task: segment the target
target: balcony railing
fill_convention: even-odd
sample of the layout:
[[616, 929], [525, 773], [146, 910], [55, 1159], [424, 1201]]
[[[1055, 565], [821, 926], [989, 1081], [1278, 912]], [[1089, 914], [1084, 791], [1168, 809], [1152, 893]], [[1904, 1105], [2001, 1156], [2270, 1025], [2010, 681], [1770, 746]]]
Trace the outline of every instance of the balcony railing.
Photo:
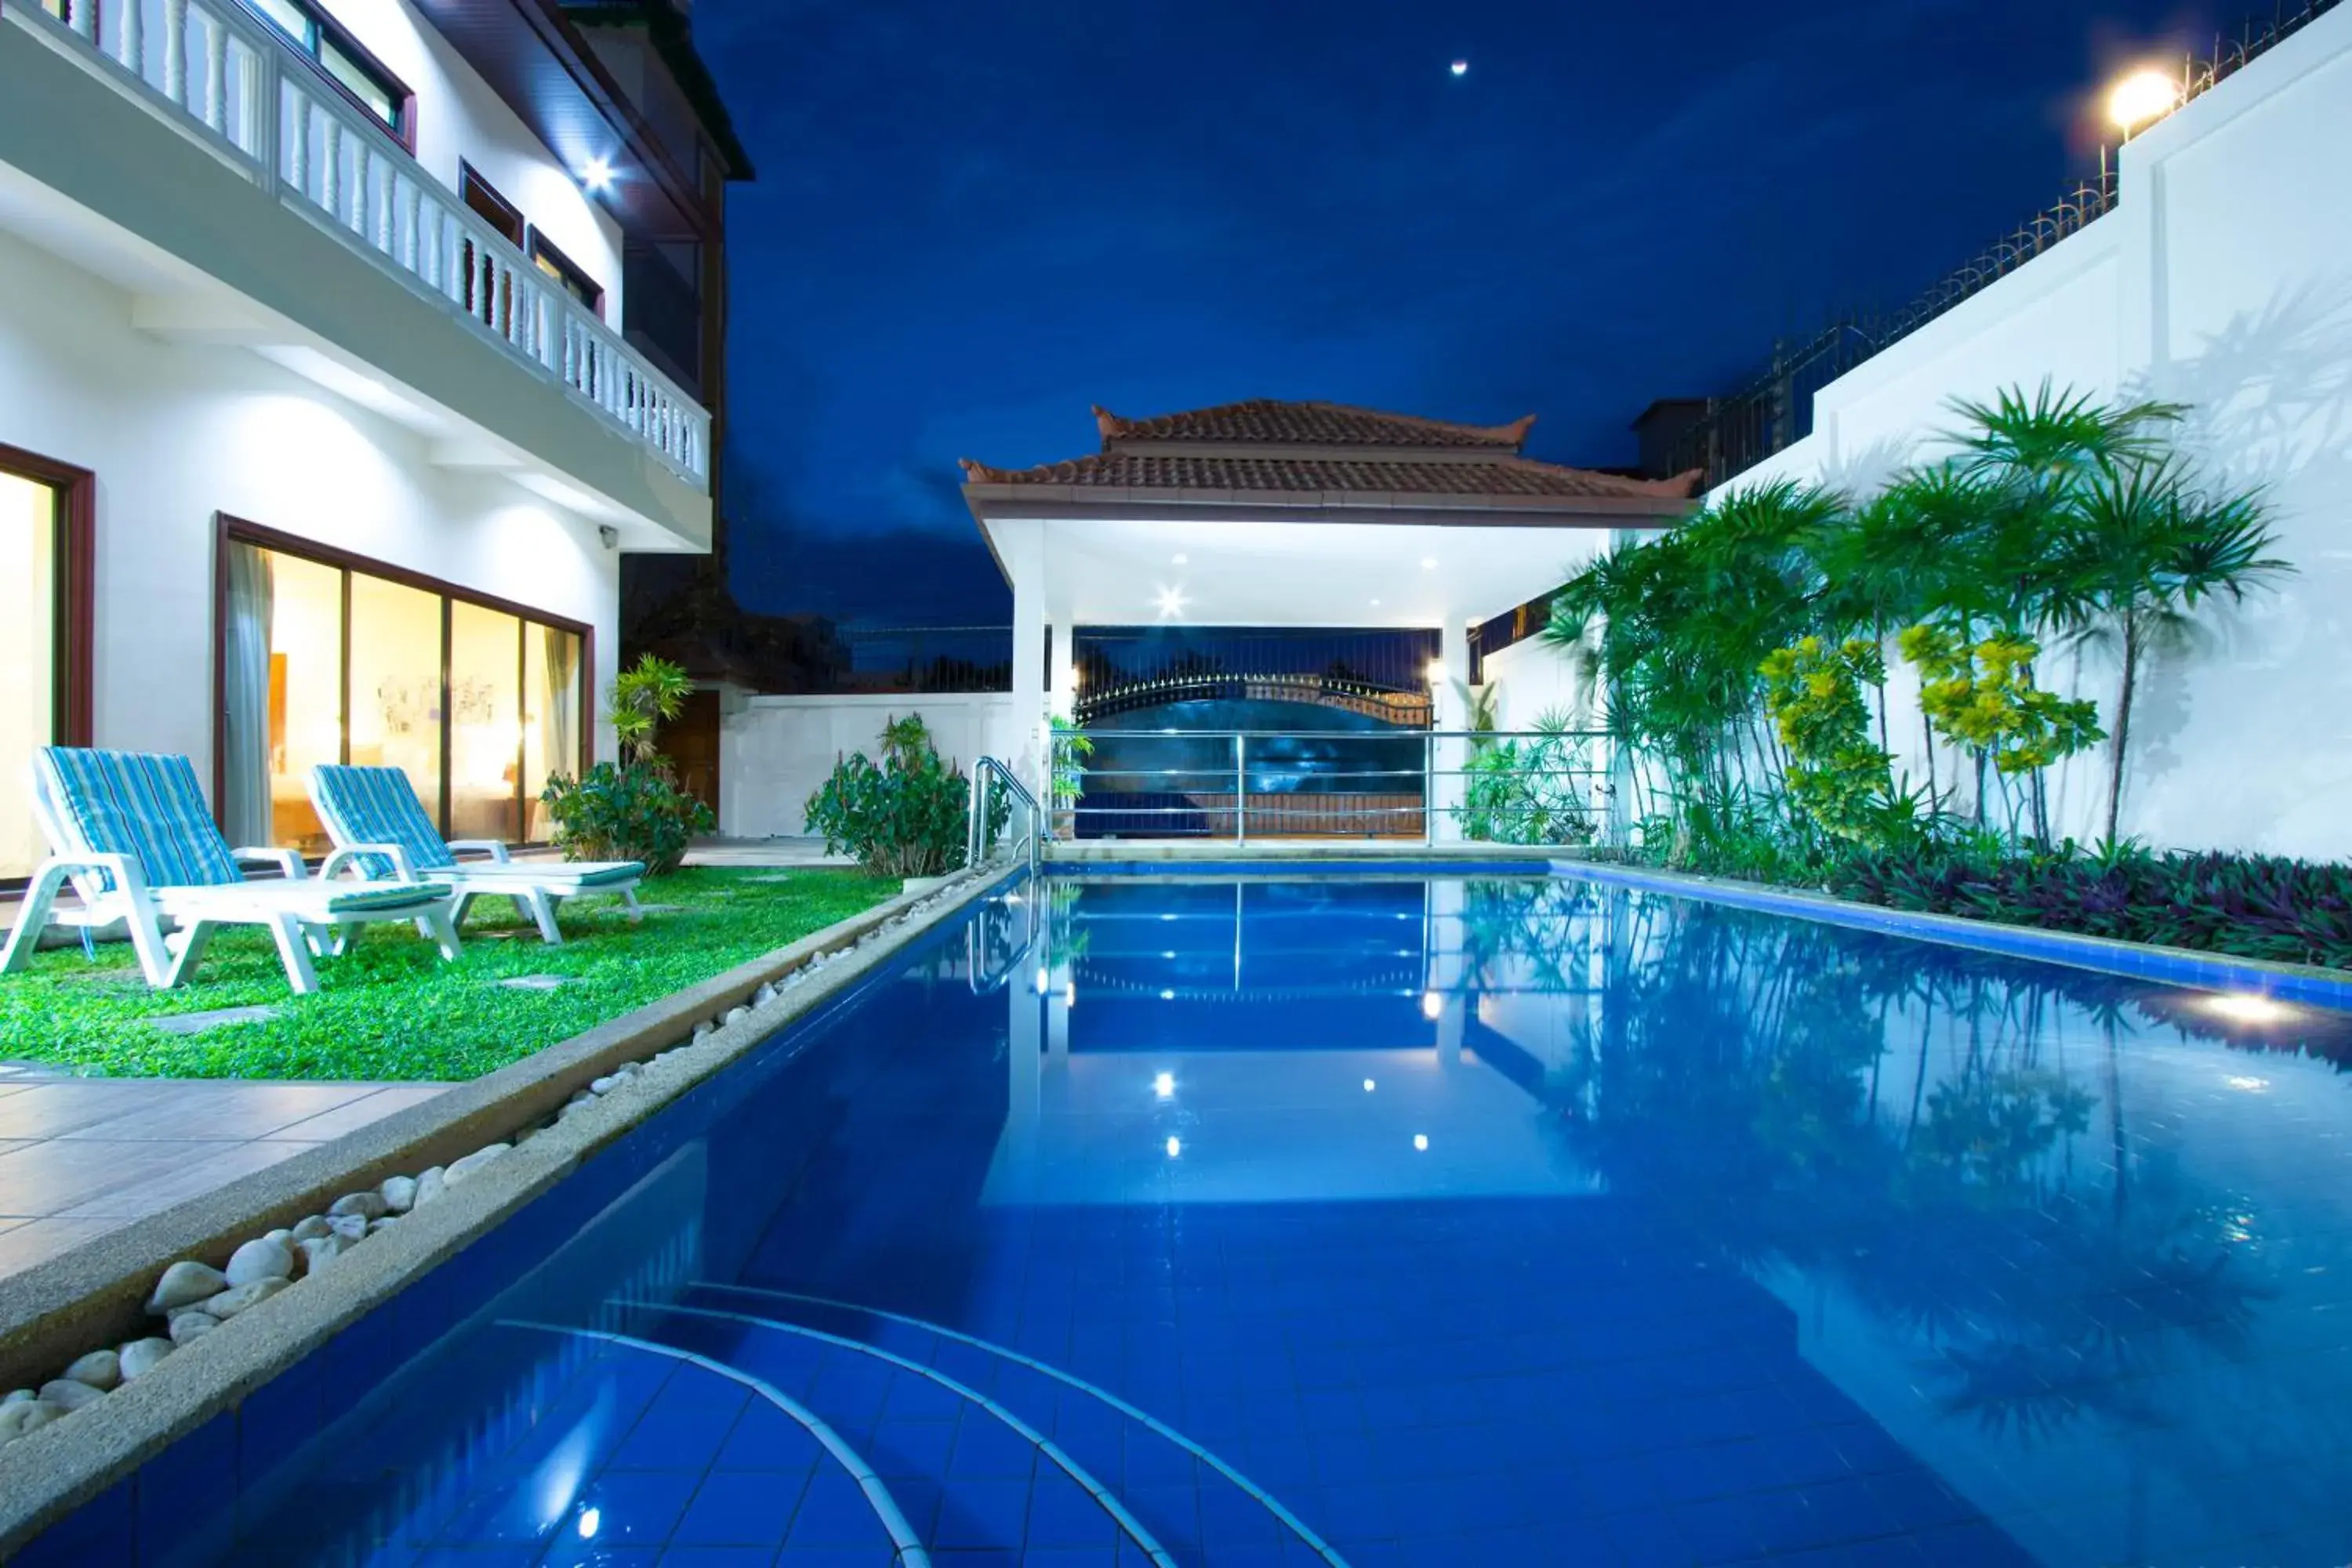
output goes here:
[[479, 221], [275, 31], [229, 0], [44, 0], [0, 7], [5, 16], [77, 50], [169, 122], [215, 151], [292, 209], [341, 235], [406, 285], [429, 294], [470, 321], [501, 350], [548, 375], [700, 489], [709, 486], [709, 415], [500, 235]]

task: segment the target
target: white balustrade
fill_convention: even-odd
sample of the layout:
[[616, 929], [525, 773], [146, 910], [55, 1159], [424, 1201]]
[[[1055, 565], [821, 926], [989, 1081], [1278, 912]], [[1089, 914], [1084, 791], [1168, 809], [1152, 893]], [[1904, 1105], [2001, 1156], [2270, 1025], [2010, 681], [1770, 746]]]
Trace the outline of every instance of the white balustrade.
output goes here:
[[344, 235], [384, 268], [435, 296], [509, 353], [566, 387], [700, 488], [709, 488], [709, 417], [703, 408], [413, 160], [367, 112], [352, 104], [268, 25], [222, 0], [42, 0], [29, 11], [21, 4], [0, 5], [0, 14], [87, 51], [160, 114], [232, 160], [279, 200]]

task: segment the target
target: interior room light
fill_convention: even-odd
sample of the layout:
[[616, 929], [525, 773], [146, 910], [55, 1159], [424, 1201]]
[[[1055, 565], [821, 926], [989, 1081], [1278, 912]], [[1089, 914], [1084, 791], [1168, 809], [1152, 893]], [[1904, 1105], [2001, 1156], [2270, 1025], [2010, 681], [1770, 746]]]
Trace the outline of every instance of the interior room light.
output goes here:
[[600, 194], [610, 190], [614, 184], [614, 170], [609, 159], [600, 155], [590, 159], [581, 168], [580, 176], [583, 185], [591, 192]]
[[1172, 1097], [1175, 1086], [1172, 1072], [1161, 1071], [1156, 1075], [1153, 1083], [1154, 1091], [1158, 1098], [1165, 1100]]
[[1421, 1011], [1425, 1019], [1434, 1021], [1441, 1017], [1444, 1010], [1444, 999], [1441, 994], [1431, 991], [1424, 993], [1421, 1002]]
[[1413, 1146], [1416, 1151], [1426, 1151], [1429, 1146], [1429, 1140], [1426, 1134], [1416, 1133], [1413, 1137]]
[[2117, 80], [2109, 89], [2105, 105], [2109, 121], [2127, 133], [2168, 113], [2179, 103], [2180, 85], [2169, 72], [2151, 67], [2134, 70]]
[[1164, 587], [1157, 591], [1158, 613], [1164, 618], [1181, 616], [1186, 600], [1179, 588]]

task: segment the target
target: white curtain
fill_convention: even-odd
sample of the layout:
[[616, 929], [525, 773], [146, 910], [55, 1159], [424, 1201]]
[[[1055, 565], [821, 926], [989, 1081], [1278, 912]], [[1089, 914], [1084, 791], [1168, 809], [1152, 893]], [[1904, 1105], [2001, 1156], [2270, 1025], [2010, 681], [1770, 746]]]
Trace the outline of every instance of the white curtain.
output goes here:
[[266, 551], [233, 542], [228, 548], [228, 603], [223, 650], [226, 691], [223, 826], [233, 845], [265, 846], [273, 843], [269, 718], [271, 642], [274, 593], [271, 565]]
[[579, 699], [576, 685], [579, 643], [576, 635], [551, 626], [543, 627], [547, 689], [541, 700], [546, 771], [577, 778], [581, 771], [578, 726]]

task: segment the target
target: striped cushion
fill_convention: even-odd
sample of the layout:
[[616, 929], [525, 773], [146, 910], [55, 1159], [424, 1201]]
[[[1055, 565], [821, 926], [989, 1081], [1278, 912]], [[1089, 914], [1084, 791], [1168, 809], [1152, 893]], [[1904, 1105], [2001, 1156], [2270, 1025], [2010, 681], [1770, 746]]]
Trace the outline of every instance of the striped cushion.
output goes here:
[[[452, 868], [457, 860], [427, 816], [406, 773], [397, 767], [323, 764], [314, 768], [315, 798], [331, 837], [341, 845], [391, 844], [401, 846], [417, 874]], [[365, 877], [375, 880], [398, 875], [387, 856], [365, 855], [354, 858]]]
[[[77, 852], [121, 854], [135, 859], [152, 887], [217, 886], [240, 882], [244, 878], [205, 803], [192, 764], [185, 756], [46, 746], [39, 752], [64, 828]], [[107, 891], [114, 890], [111, 875], [100, 874]]]

